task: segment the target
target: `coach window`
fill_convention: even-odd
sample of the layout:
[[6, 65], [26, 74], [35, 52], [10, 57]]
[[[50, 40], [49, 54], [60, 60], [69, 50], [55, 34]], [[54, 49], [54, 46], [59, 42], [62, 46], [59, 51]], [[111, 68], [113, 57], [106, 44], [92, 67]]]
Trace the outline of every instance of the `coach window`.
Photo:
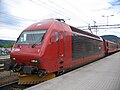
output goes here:
[[59, 38], [58, 36], [58, 32], [55, 32], [56, 40], [57, 43]]

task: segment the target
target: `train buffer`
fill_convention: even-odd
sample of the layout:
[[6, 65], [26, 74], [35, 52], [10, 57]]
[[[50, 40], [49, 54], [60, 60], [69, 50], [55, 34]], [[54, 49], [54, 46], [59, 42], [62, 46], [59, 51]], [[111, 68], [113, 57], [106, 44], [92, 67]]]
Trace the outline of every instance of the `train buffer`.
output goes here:
[[111, 55], [97, 61], [82, 67], [68, 73], [53, 79], [47, 81], [40, 84], [34, 86], [27, 89], [25, 90], [120, 90], [120, 52], [118, 52], [116, 53]]

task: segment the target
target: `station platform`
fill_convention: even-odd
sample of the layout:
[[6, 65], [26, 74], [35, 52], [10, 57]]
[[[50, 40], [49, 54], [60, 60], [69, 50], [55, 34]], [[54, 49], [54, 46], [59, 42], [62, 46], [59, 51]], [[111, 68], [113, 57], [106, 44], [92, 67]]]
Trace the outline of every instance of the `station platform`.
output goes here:
[[58, 77], [47, 81], [40, 84], [34, 86], [27, 89], [25, 90], [120, 90], [120, 52], [118, 52], [116, 53], [111, 55], [97, 61], [90, 64], [84, 66], [75, 70]]

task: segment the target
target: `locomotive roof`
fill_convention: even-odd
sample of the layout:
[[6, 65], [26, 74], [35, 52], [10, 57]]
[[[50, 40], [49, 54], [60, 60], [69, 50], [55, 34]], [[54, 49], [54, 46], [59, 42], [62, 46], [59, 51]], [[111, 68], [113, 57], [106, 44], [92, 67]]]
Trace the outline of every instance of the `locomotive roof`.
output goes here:
[[[37, 23], [35, 23], [25, 29], [26, 30], [34, 30], [47, 29], [51, 26], [51, 24], [56, 22], [57, 23], [62, 23], [66, 22], [62, 19], [46, 19]], [[102, 39], [100, 37], [85, 31], [79, 29], [74, 27], [67, 24], [71, 29], [74, 33], [75, 32], [89, 36], [99, 39]]]
[[79, 29], [72, 26], [70, 26], [73, 32], [75, 32], [86, 35], [99, 39], [102, 39], [98, 36], [85, 31]]
[[52, 22], [53, 23], [58, 20], [52, 19], [45, 19], [47, 20], [43, 20], [39, 22], [33, 24], [25, 29], [26, 30], [35, 30], [44, 29], [42, 28], [47, 29], [51, 26]]

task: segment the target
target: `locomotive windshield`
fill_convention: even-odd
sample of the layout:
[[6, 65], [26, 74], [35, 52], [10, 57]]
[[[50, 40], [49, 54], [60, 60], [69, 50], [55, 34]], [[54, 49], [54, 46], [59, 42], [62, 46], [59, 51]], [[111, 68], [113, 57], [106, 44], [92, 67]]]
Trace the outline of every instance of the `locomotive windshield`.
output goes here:
[[19, 37], [16, 43], [17, 44], [33, 44], [31, 45], [36, 44], [41, 44], [42, 41], [46, 32], [46, 30], [35, 30], [31, 31], [23, 31]]

